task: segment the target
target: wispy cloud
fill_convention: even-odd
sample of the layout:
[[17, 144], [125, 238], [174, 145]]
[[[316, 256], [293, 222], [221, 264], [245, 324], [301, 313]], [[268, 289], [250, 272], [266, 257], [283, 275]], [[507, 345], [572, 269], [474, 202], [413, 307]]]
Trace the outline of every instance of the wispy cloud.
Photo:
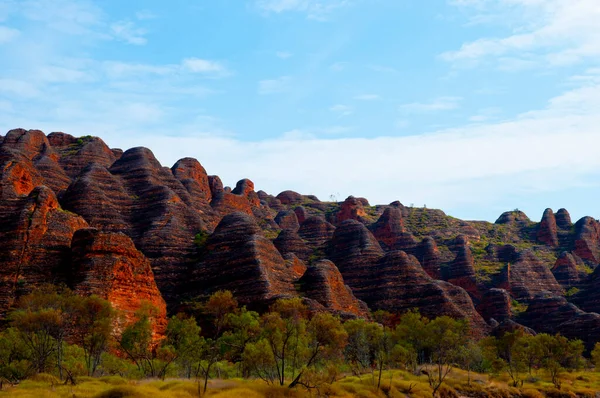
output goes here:
[[287, 12], [301, 12], [306, 14], [308, 18], [320, 21], [326, 21], [333, 11], [347, 6], [351, 4], [351, 0], [259, 0], [255, 3], [260, 9], [267, 13], [275, 13], [277, 14]]
[[421, 103], [423, 102], [417, 102], [405, 104], [399, 107], [401, 111], [421, 113], [433, 112], [438, 111], [444, 111], [451, 110], [459, 108], [462, 97], [444, 96], [446, 97], [439, 97], [429, 102]]
[[265, 95], [281, 93], [289, 90], [290, 88], [291, 78], [288, 76], [283, 76], [278, 78], [272, 79], [267, 79], [259, 81], [258, 86], [258, 93], [261, 95]]
[[354, 110], [353, 107], [346, 105], [341, 104], [337, 104], [331, 107], [330, 106], [330, 111], [338, 115], [339, 117], [348, 116], [352, 114]]
[[277, 53], [276, 51], [276, 56], [281, 59], [287, 59], [292, 57], [293, 55], [292, 53], [285, 51], [278, 51]]
[[128, 21], [119, 21], [111, 25], [111, 31], [113, 36], [118, 40], [124, 41], [129, 44], [138, 45], [143, 45], [147, 43], [147, 39], [144, 37], [148, 32], [146, 30], [135, 26], [134, 22]]
[[357, 95], [352, 98], [356, 100], [367, 101], [373, 101], [381, 99], [381, 98], [379, 95], [375, 94], [360, 94], [362, 95]]
[[0, 26], [0, 44], [9, 42], [19, 36], [20, 32], [19, 30], [11, 28], [4, 26]]
[[475, 17], [492, 14], [499, 16], [495, 22], [510, 21], [509, 27], [514, 33], [504, 37], [485, 37], [463, 44], [460, 49], [441, 54], [442, 59], [465, 66], [474, 66], [491, 59], [501, 59], [500, 68], [511, 70], [543, 66], [560, 66], [578, 63], [585, 59], [600, 57], [600, 31], [597, 24], [600, 19], [600, 8], [596, 0], [579, 0], [575, 3], [571, 0], [500, 0], [496, 1], [454, 0], [452, 4], [474, 11]]
[[183, 61], [182, 65], [190, 71], [194, 73], [222, 73], [226, 71], [225, 67], [221, 64], [219, 62], [208, 60], [196, 58], [188, 58]]
[[342, 71], [350, 64], [346, 62], [337, 62], [330, 65], [329, 68], [331, 71], [338, 72]]
[[157, 18], [157, 15], [152, 12], [148, 10], [141, 10], [135, 13], [135, 15], [136, 19], [141, 20], [146, 20], [153, 19]]
[[389, 73], [397, 73], [398, 71], [396, 68], [388, 66], [382, 65], [368, 65], [368, 68], [376, 72]]

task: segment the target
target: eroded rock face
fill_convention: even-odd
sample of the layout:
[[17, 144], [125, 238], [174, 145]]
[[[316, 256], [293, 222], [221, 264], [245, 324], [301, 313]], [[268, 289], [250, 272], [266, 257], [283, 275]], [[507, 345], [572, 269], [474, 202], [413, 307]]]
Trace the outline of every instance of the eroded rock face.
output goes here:
[[511, 211], [503, 213], [495, 222], [497, 224], [528, 224], [532, 222], [525, 213], [521, 211], [515, 210], [516, 211]]
[[574, 253], [583, 259], [588, 261], [594, 264], [598, 264], [600, 261], [600, 223], [590, 217], [584, 217], [575, 224], [575, 234]]
[[195, 268], [192, 289], [194, 295], [208, 295], [218, 290], [230, 290], [242, 304], [250, 306], [264, 305], [278, 297], [295, 296], [295, 290], [292, 283], [295, 278], [281, 255], [270, 240], [264, 237], [260, 229], [251, 217], [243, 213], [234, 213], [224, 217], [206, 243], [206, 254], [202, 260]]
[[448, 270], [447, 281], [455, 285], [463, 288], [474, 297], [479, 297], [480, 293], [477, 284], [473, 258], [467, 236], [462, 236], [457, 237], [454, 246], [454, 250], [456, 254], [455, 259], [450, 264]]
[[511, 318], [511, 300], [510, 296], [506, 290], [502, 289], [492, 288], [483, 294], [481, 302], [477, 307], [478, 311], [487, 322], [488, 322], [492, 319], [500, 323]]
[[554, 214], [551, 209], [546, 209], [544, 213], [541, 221], [538, 227], [537, 234], [537, 240], [549, 246], [556, 247], [559, 245], [558, 234], [558, 229], [556, 219]]
[[360, 291], [362, 296], [357, 293], [358, 298], [363, 297], [371, 309], [381, 309], [396, 313], [400, 313], [413, 308], [418, 308], [423, 315], [432, 318], [445, 314], [456, 318], [467, 319], [476, 333], [485, 333], [489, 328], [476, 310], [468, 293], [461, 288], [446, 282], [434, 280], [422, 269], [416, 258], [401, 251], [394, 251], [388, 253], [378, 261], [373, 269], [373, 275]]
[[340, 211], [336, 214], [336, 225], [340, 225], [343, 221], [348, 220], [364, 221], [365, 216], [367, 215], [364, 209], [364, 203], [361, 199], [350, 196], [341, 204]]
[[415, 256], [421, 264], [423, 268], [427, 273], [427, 274], [434, 279], [441, 279], [441, 274], [440, 270], [441, 264], [441, 257], [436, 243], [434, 239], [430, 237], [426, 237], [420, 242], [415, 251]]
[[126, 318], [124, 323], [115, 325], [117, 330], [121, 329], [128, 323], [135, 321], [135, 313], [145, 302], [151, 304], [158, 311], [151, 321], [155, 339], [160, 338], [165, 333], [167, 324], [166, 305], [156, 285], [150, 263], [146, 257], [136, 249], [130, 238], [121, 233], [103, 232], [96, 229], [81, 229], [74, 234], [72, 244], [71, 277], [71, 284], [74, 291], [79, 294], [86, 295], [97, 295], [109, 301], [115, 309], [122, 312]]
[[275, 221], [279, 226], [282, 230], [298, 231], [299, 227], [300, 227], [299, 223], [298, 218], [295, 212], [290, 210], [283, 210], [279, 212], [275, 218]]
[[585, 288], [582, 288], [582, 291], [573, 297], [573, 302], [578, 305], [581, 309], [585, 311], [590, 312], [600, 313], [600, 267], [597, 267], [591, 275], [590, 275]]
[[301, 238], [296, 231], [288, 229], [284, 229], [273, 242], [275, 246], [283, 256], [289, 254], [293, 254], [303, 261], [308, 262], [313, 251], [307, 244], [306, 241]]
[[353, 290], [357, 296], [361, 299], [365, 297], [363, 290], [370, 290], [370, 277], [376, 262], [384, 255], [384, 252], [375, 238], [367, 228], [361, 223], [355, 220], [346, 220], [337, 228], [329, 244], [328, 252], [328, 258], [335, 263], [342, 274], [346, 282]]
[[506, 271], [508, 274], [508, 282], [509, 286], [505, 287], [510, 292], [512, 296], [519, 300], [529, 300], [533, 298], [541, 292], [548, 291], [556, 295], [560, 295], [564, 294], [563, 288], [559, 285], [551, 271], [538, 259], [532, 251], [528, 250], [519, 254], [516, 263], [508, 265]]
[[344, 317], [368, 317], [369, 312], [366, 304], [358, 300], [354, 295], [349, 287], [345, 285], [342, 276], [337, 268], [331, 261], [325, 260], [321, 260], [309, 267], [304, 275], [299, 281], [302, 294], [306, 297], [316, 301], [322, 305], [329, 311], [339, 314]]
[[577, 261], [571, 253], [567, 252], [563, 252], [557, 260], [552, 270], [554, 276], [558, 283], [566, 289], [580, 286], [587, 276], [585, 272], [579, 271]]
[[566, 209], [562, 208], [557, 211], [557, 212], [555, 216], [557, 227], [564, 230], [570, 230], [573, 225], [571, 219], [571, 217], [569, 213]]
[[600, 315], [596, 313], [587, 313], [576, 307], [573, 303], [568, 303], [566, 299], [548, 292], [541, 292], [531, 301], [526, 311], [521, 317], [524, 324], [534, 329], [539, 333], [560, 334], [570, 339], [581, 339], [585, 344], [587, 349], [591, 349], [597, 341], [600, 334]]
[[[48, 283], [64, 283], [66, 279], [66, 269], [69, 260], [70, 244], [74, 232], [88, 225], [81, 217], [61, 210], [53, 190], [40, 184], [26, 196], [10, 196], [15, 192], [10, 189], [4, 190], [0, 215], [0, 238], [3, 248], [0, 253], [0, 316], [4, 315], [6, 311], [18, 296], [28, 293], [37, 286]], [[18, 167], [12, 166], [13, 172]]]
[[403, 235], [405, 232], [401, 209], [397, 207], [387, 207], [376, 223], [372, 225], [371, 230], [384, 249], [391, 250], [396, 250], [398, 247], [398, 242], [403, 239]]
[[303, 197], [302, 195], [298, 193], [293, 191], [288, 190], [282, 192], [275, 197], [283, 204], [286, 205], [301, 204], [303, 201]]
[[314, 249], [321, 248], [332, 238], [335, 230], [334, 226], [321, 218], [312, 216], [306, 219], [301, 225], [298, 234], [307, 242], [308, 246]]

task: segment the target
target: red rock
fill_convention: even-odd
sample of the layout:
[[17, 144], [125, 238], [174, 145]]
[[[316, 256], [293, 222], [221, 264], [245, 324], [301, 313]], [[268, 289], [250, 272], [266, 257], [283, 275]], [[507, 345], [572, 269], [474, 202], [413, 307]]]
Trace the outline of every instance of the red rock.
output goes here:
[[579, 287], [587, 276], [585, 272], [579, 271], [577, 262], [574, 256], [568, 252], [563, 252], [557, 260], [552, 270], [552, 272], [558, 282], [566, 289], [573, 287]]
[[508, 264], [505, 268], [504, 273], [508, 279], [508, 286], [498, 286], [505, 288], [517, 299], [526, 301], [531, 299], [541, 292], [548, 291], [556, 295], [564, 294], [564, 290], [557, 282], [549, 268], [544, 265], [535, 255], [531, 250], [527, 250], [519, 254], [517, 261], [513, 264]]
[[402, 239], [404, 232], [405, 232], [401, 209], [395, 207], [387, 207], [376, 223], [372, 225], [371, 230], [384, 249], [391, 250], [395, 250], [397, 247], [397, 242]]
[[502, 336], [507, 333], [513, 333], [519, 330], [527, 334], [534, 336], [537, 334], [534, 330], [512, 320], [506, 320], [494, 327], [491, 333], [494, 337], [498, 338]]
[[0, 239], [4, 247], [0, 252], [0, 316], [4, 314], [18, 296], [29, 292], [36, 287], [48, 283], [66, 283], [65, 265], [69, 258], [71, 240], [74, 232], [87, 226], [84, 220], [76, 215], [63, 211], [60, 207], [53, 191], [44, 186], [38, 186], [31, 191], [28, 196], [9, 196], [15, 192], [3, 191], [2, 204], [0, 214]]
[[110, 148], [98, 137], [81, 137], [75, 143], [57, 150], [60, 155], [59, 162], [67, 175], [72, 178], [76, 178], [88, 165], [94, 163], [108, 168], [116, 161], [116, 157]]
[[547, 292], [540, 292], [530, 303], [526, 311], [521, 318], [524, 324], [534, 329], [539, 333], [560, 334], [570, 339], [581, 339], [584, 343], [587, 349], [591, 350], [597, 341], [600, 334], [600, 315], [596, 313], [587, 313], [578, 308], [573, 304], [568, 302], [564, 297], [557, 296]]
[[388, 253], [376, 262], [370, 277], [366, 274], [364, 284], [360, 294], [354, 289], [358, 298], [363, 297], [371, 309], [381, 309], [395, 313], [400, 313], [416, 307], [426, 317], [433, 318], [442, 315], [448, 315], [455, 318], [467, 319], [476, 335], [481, 335], [488, 331], [488, 327], [475, 308], [469, 294], [463, 289], [446, 282], [433, 280], [421, 267], [416, 258], [401, 251], [394, 251]]
[[304, 222], [309, 216], [305, 208], [301, 206], [298, 206], [294, 208], [294, 211], [300, 224], [304, 223]]
[[449, 266], [446, 280], [454, 285], [462, 287], [474, 297], [480, 298], [481, 294], [477, 285], [474, 261], [469, 244], [468, 237], [461, 235], [456, 238], [453, 250], [456, 254], [455, 259], [451, 262]]
[[425, 237], [416, 248], [415, 252], [415, 256], [421, 264], [423, 268], [427, 273], [427, 274], [434, 279], [441, 279], [441, 274], [440, 270], [441, 264], [441, 257], [436, 243], [434, 239], [430, 237]]
[[195, 277], [191, 290], [197, 295], [208, 295], [218, 290], [230, 290], [241, 304], [248, 305], [254, 307], [265, 305], [271, 300], [278, 297], [294, 297], [296, 293], [292, 283], [295, 278], [295, 274], [274, 246], [272, 242], [263, 236], [260, 229], [256, 224], [253, 218], [243, 213], [234, 213], [224, 217], [206, 243], [206, 255], [196, 267], [194, 273]]
[[157, 311], [151, 322], [155, 340], [164, 335], [167, 326], [166, 305], [156, 285], [150, 263], [146, 257], [136, 249], [130, 238], [121, 233], [102, 232], [95, 229], [81, 229], [74, 234], [72, 244], [72, 285], [75, 292], [82, 295], [88, 295], [95, 294], [109, 301], [113, 307], [124, 315], [124, 323], [117, 322], [115, 328], [118, 332], [127, 324], [134, 321], [136, 312], [146, 303], [151, 304]]
[[537, 234], [537, 241], [553, 247], [557, 247], [559, 243], [558, 238], [558, 229], [556, 219], [552, 210], [547, 208], [544, 212], [542, 219], [538, 227]]
[[583, 259], [596, 264], [600, 263], [600, 223], [590, 217], [584, 217], [575, 224], [575, 238], [574, 246], [575, 248], [574, 253]]
[[223, 195], [224, 193], [224, 189], [223, 184], [221, 180], [218, 176], [208, 176], [208, 180], [212, 198], [214, 199], [215, 198]]
[[557, 211], [557, 212], [555, 216], [558, 228], [566, 230], [570, 230], [573, 225], [571, 219], [569, 212], [566, 209], [562, 208]]
[[33, 162], [44, 155], [49, 156], [53, 154], [49, 142], [44, 133], [38, 130], [33, 130], [15, 129], [9, 131], [6, 135], [2, 143], [3, 147], [17, 150]]
[[364, 221], [367, 215], [365, 211], [363, 202], [359, 199], [352, 196], [349, 196], [341, 205], [340, 209], [336, 215], [336, 225], [340, 224], [346, 220], [351, 220]]
[[526, 225], [530, 224], [531, 220], [527, 216], [526, 214], [521, 211], [515, 210], [516, 211], [511, 211], [503, 213], [495, 222], [497, 224], [507, 224]]
[[347, 284], [351, 287], [358, 298], [365, 301], [367, 296], [362, 291], [370, 291], [371, 287], [370, 285], [369, 276], [373, 271], [375, 264], [384, 254], [384, 252], [375, 238], [367, 228], [361, 223], [355, 220], [346, 220], [336, 229], [331, 240], [327, 251], [329, 259], [335, 263], [342, 274]]
[[484, 293], [482, 297], [481, 302], [477, 307], [478, 311], [487, 322], [493, 319], [498, 322], [502, 322], [511, 318], [511, 300], [510, 296], [506, 290], [502, 289], [493, 288]]
[[284, 229], [273, 242], [275, 246], [282, 255], [293, 254], [303, 261], [306, 262], [310, 261], [310, 258], [313, 251], [307, 244], [307, 242], [300, 237], [297, 232], [291, 229]]
[[47, 137], [50, 144], [53, 148], [62, 148], [67, 147], [71, 145], [76, 144], [77, 140], [74, 136], [61, 132], [51, 132]]
[[314, 249], [323, 247], [332, 237], [335, 230], [334, 226], [321, 218], [317, 217], [309, 217], [302, 223], [298, 232], [299, 236], [305, 240], [308, 246]]
[[300, 227], [298, 219], [295, 212], [290, 210], [281, 210], [275, 218], [275, 222], [278, 224], [281, 229], [286, 230], [298, 231], [299, 227]]
[[190, 158], [183, 158], [176, 162], [172, 169], [171, 169], [174, 176], [181, 181], [195, 201], [202, 201], [208, 203], [212, 200], [212, 194], [208, 176], [204, 168], [196, 159]]
[[321, 260], [309, 267], [304, 275], [299, 281], [301, 293], [306, 297], [316, 301], [325, 307], [326, 310], [340, 315], [345, 318], [352, 317], [369, 317], [369, 310], [365, 303], [356, 299], [350, 288], [344, 284], [342, 276], [337, 268], [331, 261], [325, 260]]
[[276, 198], [284, 205], [288, 205], [299, 204], [303, 203], [303, 196], [297, 192], [291, 191], [287, 190], [289, 191], [284, 191], [277, 195]]

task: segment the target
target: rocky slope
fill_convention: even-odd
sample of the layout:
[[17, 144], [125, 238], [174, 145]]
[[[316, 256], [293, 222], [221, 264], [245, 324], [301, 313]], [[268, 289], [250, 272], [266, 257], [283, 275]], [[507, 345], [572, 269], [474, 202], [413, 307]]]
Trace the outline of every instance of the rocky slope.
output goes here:
[[163, 333], [167, 311], [175, 311], [180, 305], [222, 289], [231, 289], [242, 304], [261, 310], [280, 297], [301, 297], [313, 311], [330, 311], [345, 317], [368, 316], [368, 309], [402, 312], [415, 307], [428, 316], [447, 315], [468, 319], [476, 335], [523, 327], [582, 338], [588, 345], [600, 336], [599, 303], [600, 222], [588, 216], [574, 223], [566, 209], [544, 211], [538, 224], [519, 211], [504, 212], [495, 223], [457, 220], [436, 209], [406, 207], [399, 202], [373, 206], [364, 198], [350, 197], [342, 202], [323, 202], [313, 196], [287, 191], [274, 195], [256, 190], [252, 181], [244, 178], [229, 189], [218, 176], [210, 175], [196, 159], [181, 158], [171, 168], [163, 167], [148, 148], [111, 149], [100, 138], [18, 129], [0, 137], [0, 240], [0, 315], [4, 315], [19, 296], [44, 283], [66, 283], [80, 294], [98, 294], [108, 299], [129, 318], [146, 300], [158, 308], [155, 333]]

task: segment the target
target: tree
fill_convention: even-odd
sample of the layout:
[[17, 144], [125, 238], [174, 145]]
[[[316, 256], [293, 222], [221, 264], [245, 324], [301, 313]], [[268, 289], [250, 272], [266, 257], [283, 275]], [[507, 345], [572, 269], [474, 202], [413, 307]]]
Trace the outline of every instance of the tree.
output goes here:
[[468, 385], [471, 386], [471, 371], [480, 367], [483, 361], [483, 354], [480, 346], [470, 340], [466, 345], [459, 347], [457, 358], [457, 361], [461, 368], [467, 370], [468, 374]]
[[292, 388], [299, 384], [309, 386], [301, 380], [306, 371], [322, 360], [339, 358], [347, 343], [348, 336], [341, 323], [338, 318], [329, 313], [317, 313], [312, 317], [308, 323], [307, 332], [308, 337], [306, 354], [304, 357], [302, 369], [288, 387]]
[[468, 336], [468, 326], [465, 320], [455, 320], [447, 316], [443, 316], [434, 319], [427, 324], [424, 331], [425, 348], [430, 352], [432, 365], [426, 371], [429, 383], [432, 389], [432, 396], [435, 397], [438, 391], [451, 369], [453, 364], [458, 359], [460, 347], [466, 344]]
[[[243, 364], [242, 358], [245, 348], [250, 342], [254, 342], [259, 338], [261, 330], [260, 323], [260, 317], [258, 313], [254, 311], [248, 311], [245, 306], [235, 312], [228, 314], [226, 321], [226, 326], [227, 330], [223, 335], [222, 340], [227, 350], [227, 358], [235, 363], [239, 361]], [[246, 376], [246, 369], [242, 369], [242, 374]]]
[[221, 337], [230, 314], [235, 312], [238, 306], [237, 300], [235, 299], [230, 291], [217, 291], [211, 295], [202, 308], [203, 312], [212, 318], [212, 337], [204, 339], [203, 349], [199, 352], [203, 352], [203, 360], [197, 363], [196, 375], [202, 373], [204, 380], [203, 392], [206, 392], [211, 370], [214, 365], [222, 358], [224, 341]]
[[3, 381], [7, 381], [12, 384], [18, 383], [30, 375], [31, 367], [31, 363], [29, 359], [31, 356], [29, 348], [20, 337], [18, 331], [14, 328], [9, 328], [0, 333], [0, 390]]
[[242, 359], [244, 366], [248, 368], [253, 375], [263, 380], [269, 384], [274, 384], [276, 381], [279, 382], [279, 366], [275, 359], [275, 355], [272, 351], [272, 347], [269, 341], [265, 338], [263, 338], [254, 343], [247, 343], [242, 354]]
[[371, 349], [369, 342], [368, 333], [369, 322], [364, 319], [359, 318], [346, 321], [344, 324], [345, 329], [348, 337], [345, 349], [345, 357], [351, 368], [353, 373], [358, 376], [366, 370], [370, 368], [372, 362]]
[[72, 311], [74, 315], [73, 341], [83, 349], [85, 362], [88, 376], [93, 376], [101, 362], [102, 355], [108, 350], [111, 338], [114, 313], [111, 304], [107, 301], [97, 296], [94, 295], [87, 297], [72, 296], [71, 300]]
[[591, 358], [596, 370], [600, 369], [600, 342], [596, 343], [592, 351], [591, 352]]
[[553, 336], [546, 334], [540, 334], [535, 337], [539, 340], [539, 344], [541, 351], [542, 365], [550, 374], [552, 382], [557, 389], [561, 389], [561, 383], [560, 376], [566, 367], [573, 369], [579, 367], [581, 363], [581, 357], [584, 350], [584, 346], [582, 340], [570, 340], [563, 336], [559, 335]]
[[305, 337], [307, 311], [306, 307], [298, 297], [291, 299], [279, 299], [271, 308], [272, 311], [262, 316], [262, 322], [264, 337], [268, 342], [271, 348], [277, 368], [278, 381], [280, 385], [285, 385], [286, 371], [290, 369], [292, 378], [295, 378], [298, 366], [298, 362], [301, 351], [306, 344]]
[[[183, 370], [186, 377], [190, 378], [192, 374], [193, 368], [195, 363], [199, 362], [205, 343], [204, 339], [201, 335], [201, 329], [193, 317], [187, 317], [181, 313], [176, 316], [173, 316], [169, 321], [166, 332], [166, 337], [161, 344], [161, 350], [170, 354], [167, 361], [166, 360], [160, 372], [159, 376], [164, 378], [170, 365], [175, 362], [178, 363]], [[163, 358], [168, 357], [163, 353]]]
[[517, 387], [522, 384], [521, 374], [526, 370], [527, 366], [520, 341], [526, 334], [523, 330], [518, 329], [513, 332], [506, 333], [499, 338], [489, 337], [481, 341], [481, 345], [484, 351], [484, 354], [488, 359], [496, 371], [506, 370], [512, 381], [513, 386]]
[[120, 347], [123, 351], [136, 365], [139, 371], [144, 375], [148, 377], [156, 377], [162, 375], [166, 366], [173, 361], [174, 354], [172, 349], [168, 346], [160, 347], [153, 340], [153, 332], [151, 322], [156, 313], [156, 308], [149, 303], [144, 303], [136, 313], [136, 320], [124, 329], [118, 341]]
[[425, 362], [425, 340], [423, 337], [423, 333], [429, 320], [421, 315], [417, 310], [411, 310], [402, 315], [400, 322], [396, 327], [395, 332], [395, 336], [400, 345], [406, 349], [405, 361], [405, 365], [412, 370], [413, 373], [417, 373], [419, 363]]
[[29, 349], [33, 368], [39, 373], [44, 372], [50, 369], [50, 360], [54, 359], [59, 370], [59, 374], [62, 380], [63, 345], [66, 332], [72, 319], [71, 314], [67, 311], [66, 298], [70, 293], [67, 289], [60, 292], [53, 286], [43, 286], [33, 292], [21, 298], [18, 302], [15, 310], [8, 315], [12, 325], [18, 332], [19, 337]]

